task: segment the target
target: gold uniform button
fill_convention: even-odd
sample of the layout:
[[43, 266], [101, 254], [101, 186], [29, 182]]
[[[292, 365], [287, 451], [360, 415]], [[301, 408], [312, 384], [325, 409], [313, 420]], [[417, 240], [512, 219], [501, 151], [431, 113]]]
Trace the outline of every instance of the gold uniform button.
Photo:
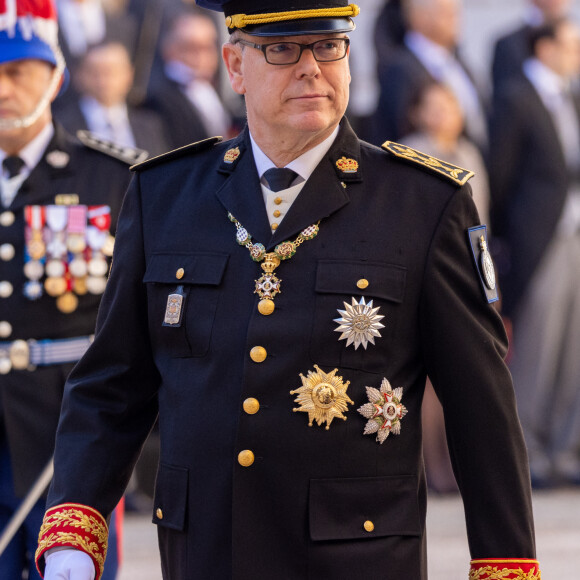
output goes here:
[[273, 213], [273, 216], [277, 218], [280, 217], [281, 213], [279, 210], [275, 210]]
[[239, 464], [243, 467], [249, 467], [254, 463], [255, 459], [254, 453], [250, 450], [242, 450], [238, 456], [238, 460]]
[[362, 290], [366, 289], [369, 285], [369, 281], [368, 280], [363, 278], [357, 281], [357, 287]]
[[368, 520], [366, 521], [365, 521], [363, 526], [365, 530], [365, 531], [369, 532], [369, 533], [374, 531], [375, 527], [373, 522], [369, 520]]
[[259, 302], [258, 307], [258, 311], [264, 316], [268, 316], [272, 314], [275, 310], [275, 306], [273, 300], [269, 299], [264, 299]]
[[280, 197], [276, 197], [278, 198], [275, 198], [274, 202], [276, 205], [280, 205], [282, 203], [282, 199]]
[[252, 348], [250, 352], [250, 356], [253, 361], [257, 363], [261, 363], [265, 361], [267, 357], [267, 352], [265, 348], [260, 346], [257, 346]]
[[157, 507], [156, 513], [156, 517], [160, 520], [164, 519], [163, 518], [163, 513], [162, 509], [158, 508]]
[[271, 229], [274, 231], [280, 226], [276, 223], [274, 223], [271, 225]]
[[243, 408], [246, 413], [250, 415], [256, 414], [259, 410], [260, 409], [260, 405], [258, 400], [254, 398], [247, 398], [243, 403]]
[[176, 277], [179, 281], [180, 280], [184, 277], [185, 272], [183, 268], [179, 268], [176, 272]]
[[15, 220], [15, 214], [9, 211], [6, 211], [0, 214], [0, 225], [4, 227], [9, 227], [13, 224]]

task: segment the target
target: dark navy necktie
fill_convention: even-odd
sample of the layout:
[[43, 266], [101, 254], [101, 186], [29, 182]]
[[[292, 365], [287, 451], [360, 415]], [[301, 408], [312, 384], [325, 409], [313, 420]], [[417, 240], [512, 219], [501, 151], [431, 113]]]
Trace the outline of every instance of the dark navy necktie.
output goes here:
[[267, 181], [269, 189], [274, 192], [277, 192], [289, 188], [291, 184], [297, 176], [297, 173], [290, 169], [286, 168], [271, 168], [263, 174], [264, 179]]
[[10, 179], [20, 174], [21, 171], [25, 164], [21, 158], [17, 156], [7, 156], [2, 162], [3, 167]]

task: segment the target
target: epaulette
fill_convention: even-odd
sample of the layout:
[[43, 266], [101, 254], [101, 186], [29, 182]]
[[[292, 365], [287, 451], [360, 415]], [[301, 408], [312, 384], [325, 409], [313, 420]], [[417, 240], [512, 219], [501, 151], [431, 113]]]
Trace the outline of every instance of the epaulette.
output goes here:
[[475, 175], [471, 170], [464, 169], [411, 148], [405, 145], [389, 141], [382, 144], [383, 149], [397, 157], [422, 166], [445, 177], [458, 185], [464, 185], [469, 179]]
[[179, 158], [185, 155], [194, 153], [208, 148], [213, 145], [222, 141], [222, 137], [213, 137], [196, 142], [162, 154], [134, 165], [129, 169], [132, 171], [139, 171], [158, 165], [167, 161]]
[[130, 165], [141, 162], [147, 158], [148, 152], [142, 149], [119, 145], [113, 142], [98, 137], [89, 131], [85, 130], [79, 130], [76, 134], [77, 138], [86, 146], [90, 148], [106, 154]]

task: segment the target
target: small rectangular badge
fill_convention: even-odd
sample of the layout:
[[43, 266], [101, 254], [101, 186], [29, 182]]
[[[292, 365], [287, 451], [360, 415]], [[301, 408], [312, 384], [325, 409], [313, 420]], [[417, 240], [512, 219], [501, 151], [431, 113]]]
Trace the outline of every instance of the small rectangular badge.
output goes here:
[[183, 286], [179, 285], [175, 291], [168, 296], [163, 326], [177, 327], [181, 326], [181, 321], [184, 304], [185, 296], [183, 289]]
[[492, 258], [488, 248], [487, 227], [482, 225], [467, 229], [467, 231], [474, 261], [481, 285], [488, 303], [492, 303], [499, 300], [495, 270]]

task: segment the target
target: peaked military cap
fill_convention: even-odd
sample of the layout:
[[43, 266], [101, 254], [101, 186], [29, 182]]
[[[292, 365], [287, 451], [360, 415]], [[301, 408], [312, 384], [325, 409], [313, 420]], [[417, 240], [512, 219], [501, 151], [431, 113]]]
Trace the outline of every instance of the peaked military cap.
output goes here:
[[257, 36], [282, 36], [349, 32], [355, 28], [352, 18], [359, 14], [360, 10], [356, 4], [348, 4], [348, 0], [195, 0], [199, 6], [224, 13], [226, 17], [226, 25], [230, 32], [240, 29], [249, 34]]

